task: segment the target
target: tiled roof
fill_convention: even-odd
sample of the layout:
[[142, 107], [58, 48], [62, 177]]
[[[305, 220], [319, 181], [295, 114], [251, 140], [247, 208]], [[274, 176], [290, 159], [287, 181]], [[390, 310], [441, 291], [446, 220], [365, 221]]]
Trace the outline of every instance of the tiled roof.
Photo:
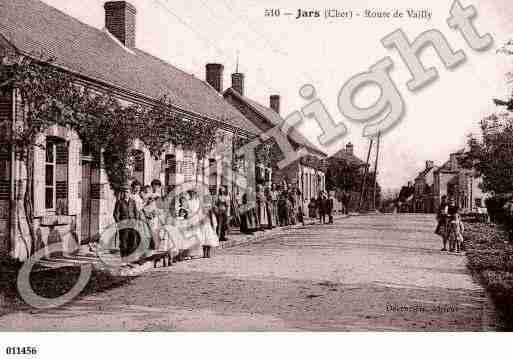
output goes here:
[[55, 65], [85, 77], [135, 94], [154, 99], [167, 95], [174, 106], [184, 111], [217, 120], [225, 124], [253, 134], [260, 133], [259, 129], [226, 101], [209, 85], [197, 78], [139, 49], [127, 50], [107, 32], [87, 25], [38, 0], [0, 0], [0, 34], [19, 51], [26, 55], [38, 56], [42, 53], [45, 57], [53, 58]]
[[421, 178], [426, 176], [431, 170], [436, 171], [437, 167], [435, 165], [434, 167], [426, 168], [420, 172], [419, 173], [417, 177], [418, 178], [420, 179]]
[[[262, 105], [259, 103], [247, 97], [240, 94], [236, 91], [231, 88], [226, 90], [225, 94], [229, 94], [237, 98], [248, 105], [262, 117], [266, 119], [269, 123], [267, 124], [269, 129], [275, 126], [281, 126], [285, 121], [277, 112], [272, 109]], [[300, 132], [293, 128], [291, 128], [288, 135], [292, 141], [296, 142], [298, 145], [303, 146], [308, 149], [322, 156], [326, 157], [326, 154], [317, 147], [301, 134]]]

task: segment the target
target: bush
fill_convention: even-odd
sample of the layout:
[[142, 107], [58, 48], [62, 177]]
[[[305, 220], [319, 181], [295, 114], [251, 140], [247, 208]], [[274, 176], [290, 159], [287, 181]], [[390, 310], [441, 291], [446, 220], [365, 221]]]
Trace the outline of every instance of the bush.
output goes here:
[[467, 224], [465, 234], [468, 263], [469, 268], [478, 278], [492, 298], [494, 302], [499, 315], [503, 322], [505, 329], [512, 330], [513, 324], [513, 246], [505, 240], [508, 238], [506, 231], [498, 227], [478, 223], [474, 224]]
[[504, 207], [510, 197], [503, 195], [496, 195], [486, 199], [485, 202], [491, 221], [497, 223], [504, 224], [510, 222], [510, 214], [505, 211]]

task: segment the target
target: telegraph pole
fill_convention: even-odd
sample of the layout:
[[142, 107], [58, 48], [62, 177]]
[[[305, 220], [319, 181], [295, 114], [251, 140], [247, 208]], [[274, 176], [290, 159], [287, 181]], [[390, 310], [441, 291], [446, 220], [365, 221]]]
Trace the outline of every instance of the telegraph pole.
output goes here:
[[377, 147], [375, 161], [374, 181], [373, 198], [373, 209], [376, 210], [376, 200], [377, 184], [378, 164], [380, 148], [380, 144], [381, 134], [382, 133], [378, 132]]
[[366, 183], [366, 178], [368, 173], [370, 157], [372, 148], [373, 146], [373, 139], [370, 139], [369, 147], [366, 162], [366, 164], [362, 181], [361, 188], [360, 199], [359, 201], [358, 212], [360, 212], [363, 204], [364, 195], [365, 191]]

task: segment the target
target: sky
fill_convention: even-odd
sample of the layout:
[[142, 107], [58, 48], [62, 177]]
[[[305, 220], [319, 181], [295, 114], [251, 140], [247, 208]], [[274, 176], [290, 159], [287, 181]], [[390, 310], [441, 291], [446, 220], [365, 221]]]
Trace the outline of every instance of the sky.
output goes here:
[[[513, 2], [509, 0], [461, 0], [462, 6], [475, 5], [478, 15], [473, 22], [480, 34], [490, 33], [494, 39], [494, 45], [490, 50], [480, 53], [472, 51], [459, 33], [446, 26], [452, 0], [388, 0], [385, 5], [383, 1], [339, 0], [306, 1], [297, 0], [130, 0], [137, 9], [136, 43], [138, 47], [201, 79], [205, 78], [205, 64], [211, 62], [222, 63], [225, 67], [224, 87], [230, 86], [230, 75], [234, 70], [239, 56], [239, 71], [245, 73], [246, 95], [268, 106], [270, 94], [281, 94], [281, 113], [285, 116], [307, 104], [299, 95], [299, 89], [305, 84], [311, 84], [335, 121], [346, 123], [348, 134], [327, 147], [319, 146], [330, 155], [345, 147], [351, 141], [359, 158], [365, 159], [368, 148], [368, 139], [362, 137], [363, 124], [351, 122], [344, 118], [336, 106], [340, 89], [349, 78], [364, 71], [387, 55], [395, 62], [391, 76], [405, 102], [406, 112], [398, 126], [382, 137], [378, 173], [380, 185], [386, 189], [396, 189], [410, 181], [424, 168], [426, 159], [441, 165], [448, 159], [449, 154], [464, 147], [468, 133], [479, 133], [479, 120], [497, 110], [491, 99], [495, 97], [504, 98], [509, 91], [504, 74], [513, 68], [511, 58], [496, 53], [496, 49], [508, 40], [513, 32]], [[380, 40], [400, 27], [411, 41], [421, 33], [430, 29], [437, 29], [445, 35], [454, 50], [464, 50], [468, 61], [453, 70], [446, 70], [433, 50], [429, 48], [422, 53], [423, 62], [438, 69], [439, 79], [414, 94], [405, 87], [411, 75], [397, 53], [382, 46]], [[308, 19], [296, 20], [294, 16], [264, 17], [265, 9], [279, 9], [283, 12], [296, 13], [300, 7], [305, 10], [331, 8], [352, 10], [425, 9], [432, 13], [432, 20], [404, 19], [364, 19], [342, 20]], [[104, 28], [103, 0], [43, 0], [48, 4], [94, 27]], [[321, 131], [314, 121], [305, 119], [299, 129], [316, 144]], [[368, 106], [378, 99], [379, 90], [371, 88], [360, 93], [354, 100], [361, 106]]]

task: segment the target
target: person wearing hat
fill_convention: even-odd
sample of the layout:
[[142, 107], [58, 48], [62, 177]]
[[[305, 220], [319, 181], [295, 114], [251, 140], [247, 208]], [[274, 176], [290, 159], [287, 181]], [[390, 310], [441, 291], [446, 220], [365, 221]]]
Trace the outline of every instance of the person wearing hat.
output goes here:
[[[135, 201], [129, 196], [129, 184], [122, 184], [120, 187], [113, 214], [114, 220], [118, 223], [125, 221], [138, 219], [138, 215]], [[137, 249], [138, 240], [137, 239], [138, 236], [135, 230], [131, 228], [123, 228], [119, 230], [119, 245], [121, 257], [126, 257], [128, 256]]]

